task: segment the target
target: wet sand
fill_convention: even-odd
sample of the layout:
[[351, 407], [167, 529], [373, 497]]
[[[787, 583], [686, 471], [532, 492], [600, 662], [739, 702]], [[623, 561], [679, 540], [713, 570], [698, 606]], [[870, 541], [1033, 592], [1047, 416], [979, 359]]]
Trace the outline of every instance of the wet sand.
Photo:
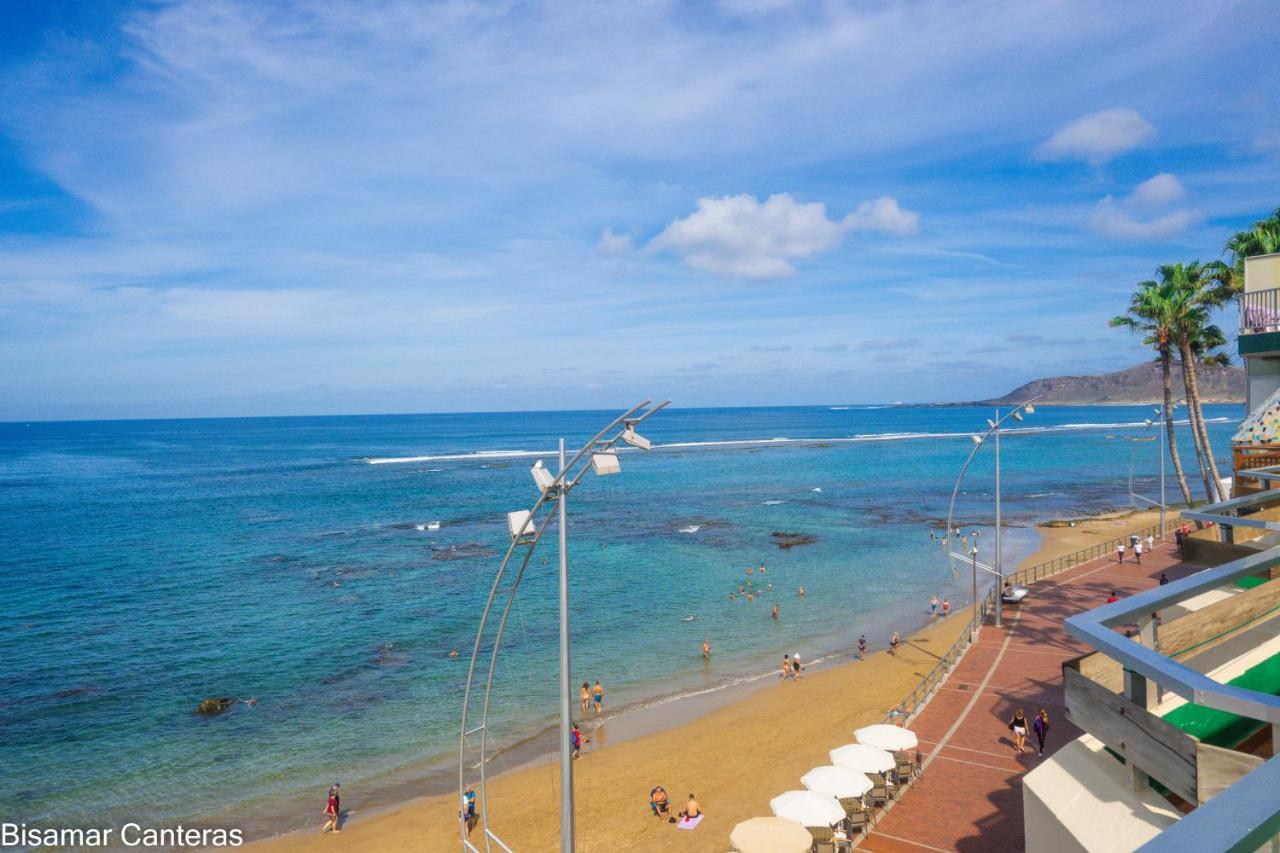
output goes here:
[[[738, 821], [769, 814], [768, 800], [787, 790], [800, 788], [799, 777], [816, 765], [827, 764], [828, 750], [852, 741], [853, 729], [881, 720], [920, 680], [961, 633], [969, 614], [964, 608], [910, 636], [896, 659], [883, 651], [869, 654], [865, 661], [851, 661], [809, 671], [798, 683], [767, 680], [728, 704], [714, 709], [671, 706], [670, 728], [632, 738], [624, 718], [606, 725], [603, 748], [598, 735], [575, 764], [578, 850], [587, 851], [725, 851], [729, 832]], [[456, 794], [421, 798], [376, 812], [359, 812], [357, 791], [349, 791], [345, 802], [352, 810], [341, 834], [320, 836], [323, 791], [316, 796], [316, 832], [298, 832], [254, 843], [258, 853], [301, 853], [305, 851], [441, 851], [459, 849]], [[490, 779], [488, 807], [494, 832], [516, 851], [539, 851], [559, 849], [559, 772], [557, 764], [545, 761]], [[1074, 527], [1038, 527], [1042, 547], [1022, 564], [1032, 565], [1157, 522], [1157, 513], [1123, 513], [1078, 521]], [[682, 808], [686, 794], [695, 793], [707, 817], [696, 830], [685, 832], [651, 816], [647, 803], [649, 790], [660, 783], [667, 789], [676, 812]], [[483, 849], [479, 828], [472, 839]]]

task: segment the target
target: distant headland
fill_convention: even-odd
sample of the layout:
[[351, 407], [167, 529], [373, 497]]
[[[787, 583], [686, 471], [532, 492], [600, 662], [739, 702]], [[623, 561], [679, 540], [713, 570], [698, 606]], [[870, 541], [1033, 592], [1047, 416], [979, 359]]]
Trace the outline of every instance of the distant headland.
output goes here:
[[[958, 403], [940, 404], [953, 406], [988, 405], [1016, 405], [1039, 395], [1044, 395], [1039, 403], [1043, 405], [1109, 405], [1158, 404], [1163, 401], [1161, 370], [1157, 363], [1144, 363], [1123, 370], [1097, 375], [1071, 375], [1038, 379], [1027, 383], [998, 398]], [[1202, 366], [1197, 369], [1197, 382], [1202, 403], [1243, 403], [1245, 398], [1245, 372], [1242, 367], [1232, 366], [1218, 368]], [[1185, 397], [1180, 369], [1175, 366], [1173, 374], [1173, 394], [1176, 401]]]

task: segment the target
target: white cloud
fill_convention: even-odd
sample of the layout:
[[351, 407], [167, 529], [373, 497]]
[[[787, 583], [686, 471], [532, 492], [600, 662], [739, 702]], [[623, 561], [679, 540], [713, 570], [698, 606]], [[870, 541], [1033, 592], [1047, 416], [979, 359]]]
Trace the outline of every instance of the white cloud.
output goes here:
[[606, 254], [625, 254], [631, 252], [634, 248], [631, 236], [626, 234], [617, 234], [610, 228], [605, 228], [597, 244], [597, 251]]
[[1173, 174], [1161, 173], [1141, 183], [1127, 196], [1119, 200], [1108, 194], [1095, 205], [1089, 222], [1094, 230], [1108, 237], [1125, 240], [1151, 240], [1164, 239], [1180, 233], [1193, 224], [1200, 217], [1196, 211], [1189, 209], [1169, 210], [1170, 206], [1186, 194], [1180, 181]]
[[1170, 204], [1179, 200], [1185, 195], [1185, 189], [1177, 177], [1169, 173], [1160, 173], [1138, 185], [1129, 196], [1128, 202], [1135, 206], [1146, 207], [1158, 207]]
[[918, 214], [901, 209], [894, 198], [886, 197], [862, 204], [841, 222], [829, 218], [823, 202], [802, 203], [785, 193], [772, 195], [763, 203], [749, 194], [699, 199], [697, 212], [672, 222], [646, 246], [651, 251], [671, 251], [690, 267], [726, 277], [760, 279], [781, 278], [795, 274], [794, 260], [807, 258], [836, 247], [849, 230], [864, 230], [900, 234], [913, 233], [918, 227]]
[[1114, 108], [1089, 114], [1063, 127], [1037, 148], [1035, 153], [1038, 159], [1052, 161], [1072, 159], [1082, 159], [1093, 165], [1100, 165], [1147, 142], [1155, 136], [1156, 128], [1130, 108]]
[[1122, 208], [1110, 195], [1098, 202], [1090, 219], [1094, 229], [1106, 236], [1118, 239], [1135, 240], [1154, 240], [1167, 238], [1183, 231], [1196, 221], [1197, 215], [1191, 210], [1179, 210], [1148, 220], [1140, 220]]
[[845, 217], [844, 224], [852, 230], [866, 230], [902, 236], [915, 235], [919, 230], [919, 218], [917, 213], [902, 209], [894, 197], [884, 196], [872, 201], [862, 202], [854, 212]]

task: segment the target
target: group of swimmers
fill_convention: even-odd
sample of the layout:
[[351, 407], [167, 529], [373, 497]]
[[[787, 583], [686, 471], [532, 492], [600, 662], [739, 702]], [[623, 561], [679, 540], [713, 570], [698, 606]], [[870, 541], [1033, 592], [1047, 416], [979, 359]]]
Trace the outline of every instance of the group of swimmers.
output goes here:
[[[746, 568], [747, 579], [740, 584], [736, 592], [731, 591], [727, 597], [731, 601], [741, 598], [752, 603], [756, 597], [773, 591], [773, 583], [766, 582], [763, 588], [756, 585], [752, 576], [758, 571], [759, 575], [764, 576], [767, 572], [765, 564], [761, 563], [758, 569], [750, 566]], [[772, 615], [773, 620], [778, 620], [778, 607], [774, 605]], [[804, 586], [799, 586], [797, 592], [799, 597], [803, 598], [805, 594]]]
[[594, 706], [594, 711], [597, 716], [603, 711], [604, 691], [599, 680], [594, 683], [594, 687], [590, 687], [589, 682], [583, 682], [580, 690], [581, 708], [584, 715], [588, 713], [590, 707]]

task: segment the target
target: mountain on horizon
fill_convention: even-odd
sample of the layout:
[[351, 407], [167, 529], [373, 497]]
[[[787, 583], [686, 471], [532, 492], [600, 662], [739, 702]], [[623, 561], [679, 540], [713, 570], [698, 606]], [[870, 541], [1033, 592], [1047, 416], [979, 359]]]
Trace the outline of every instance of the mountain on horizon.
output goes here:
[[[1152, 362], [1109, 373], [1089, 376], [1073, 375], [1037, 379], [1020, 386], [1002, 397], [978, 401], [965, 405], [1017, 405], [1041, 394], [1046, 395], [1037, 403], [1047, 405], [1160, 404], [1163, 400], [1161, 371], [1158, 364]], [[1220, 368], [1201, 367], [1197, 372], [1198, 387], [1202, 403], [1243, 403], [1245, 399], [1245, 369], [1237, 365]], [[1180, 369], [1175, 365], [1172, 378], [1174, 400], [1181, 400], [1185, 396]]]

